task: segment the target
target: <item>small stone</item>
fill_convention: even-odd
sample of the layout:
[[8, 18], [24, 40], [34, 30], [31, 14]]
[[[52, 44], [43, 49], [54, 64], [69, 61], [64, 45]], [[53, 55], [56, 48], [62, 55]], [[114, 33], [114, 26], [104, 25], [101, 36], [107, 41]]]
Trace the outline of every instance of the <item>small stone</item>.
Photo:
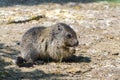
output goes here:
[[114, 53], [111, 55], [119, 55], [119, 53]]

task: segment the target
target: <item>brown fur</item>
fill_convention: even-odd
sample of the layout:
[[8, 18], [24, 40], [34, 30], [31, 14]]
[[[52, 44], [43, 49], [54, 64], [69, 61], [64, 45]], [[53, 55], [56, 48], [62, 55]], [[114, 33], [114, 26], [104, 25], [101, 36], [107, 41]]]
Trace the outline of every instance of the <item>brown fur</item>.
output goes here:
[[[21, 55], [20, 62], [22, 57], [23, 59], [23, 61], [29, 62], [33, 62], [37, 60], [38, 58], [42, 59], [46, 59], [51, 58], [56, 61], [59, 61], [65, 58], [71, 57], [74, 53], [75, 55], [75, 49], [74, 47], [78, 45], [78, 42], [76, 34], [72, 28], [70, 28], [70, 26], [66, 24], [62, 23], [58, 23], [50, 27], [36, 27], [32, 28], [26, 32], [23, 36], [21, 43]], [[18, 58], [17, 60], [17, 65], [21, 64], [21, 61], [20, 63]]]

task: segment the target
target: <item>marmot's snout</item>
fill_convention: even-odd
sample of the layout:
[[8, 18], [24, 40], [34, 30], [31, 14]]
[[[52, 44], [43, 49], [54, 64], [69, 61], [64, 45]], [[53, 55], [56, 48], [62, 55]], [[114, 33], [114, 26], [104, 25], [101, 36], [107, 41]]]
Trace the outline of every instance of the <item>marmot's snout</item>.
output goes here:
[[71, 42], [71, 45], [69, 46], [73, 47], [78, 46], [79, 43], [77, 39], [73, 39]]
[[79, 43], [78, 40], [74, 39], [76, 40], [72, 40], [74, 41], [73, 44], [74, 42], [73, 46], [78, 46]]
[[73, 47], [78, 46], [79, 43], [77, 39], [72, 39], [70, 40], [69, 40], [66, 42], [65, 43], [67, 47]]

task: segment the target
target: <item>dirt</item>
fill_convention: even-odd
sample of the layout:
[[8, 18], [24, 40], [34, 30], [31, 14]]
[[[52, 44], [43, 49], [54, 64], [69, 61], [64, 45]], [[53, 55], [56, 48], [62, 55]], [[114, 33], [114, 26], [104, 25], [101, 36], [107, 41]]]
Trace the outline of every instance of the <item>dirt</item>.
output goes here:
[[[35, 5], [17, 5], [9, 6], [5, 7], [5, 6], [0, 7], [0, 80], [70, 80], [109, 80], [120, 80], [120, 4], [116, 3], [100, 2], [93, 2], [89, 3], [67, 3], [63, 4], [55, 3], [47, 3]], [[76, 31], [79, 42], [79, 46], [75, 49], [77, 50], [75, 55], [74, 56], [71, 61], [55, 62], [54, 61], [50, 62], [46, 62], [43, 64], [35, 65], [32, 67], [18, 67], [12, 62], [15, 58], [20, 52], [20, 48], [19, 43], [24, 32], [32, 27], [37, 26], [49, 26], [58, 22], [63, 22], [68, 24]], [[37, 16], [44, 16], [38, 18]]]

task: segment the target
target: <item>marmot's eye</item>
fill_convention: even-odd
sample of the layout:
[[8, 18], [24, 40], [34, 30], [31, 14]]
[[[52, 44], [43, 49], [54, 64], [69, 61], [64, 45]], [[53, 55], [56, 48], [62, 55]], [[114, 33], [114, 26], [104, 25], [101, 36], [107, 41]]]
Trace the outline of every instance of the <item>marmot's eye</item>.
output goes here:
[[72, 35], [71, 34], [67, 34], [66, 36], [68, 39], [72, 37]]

